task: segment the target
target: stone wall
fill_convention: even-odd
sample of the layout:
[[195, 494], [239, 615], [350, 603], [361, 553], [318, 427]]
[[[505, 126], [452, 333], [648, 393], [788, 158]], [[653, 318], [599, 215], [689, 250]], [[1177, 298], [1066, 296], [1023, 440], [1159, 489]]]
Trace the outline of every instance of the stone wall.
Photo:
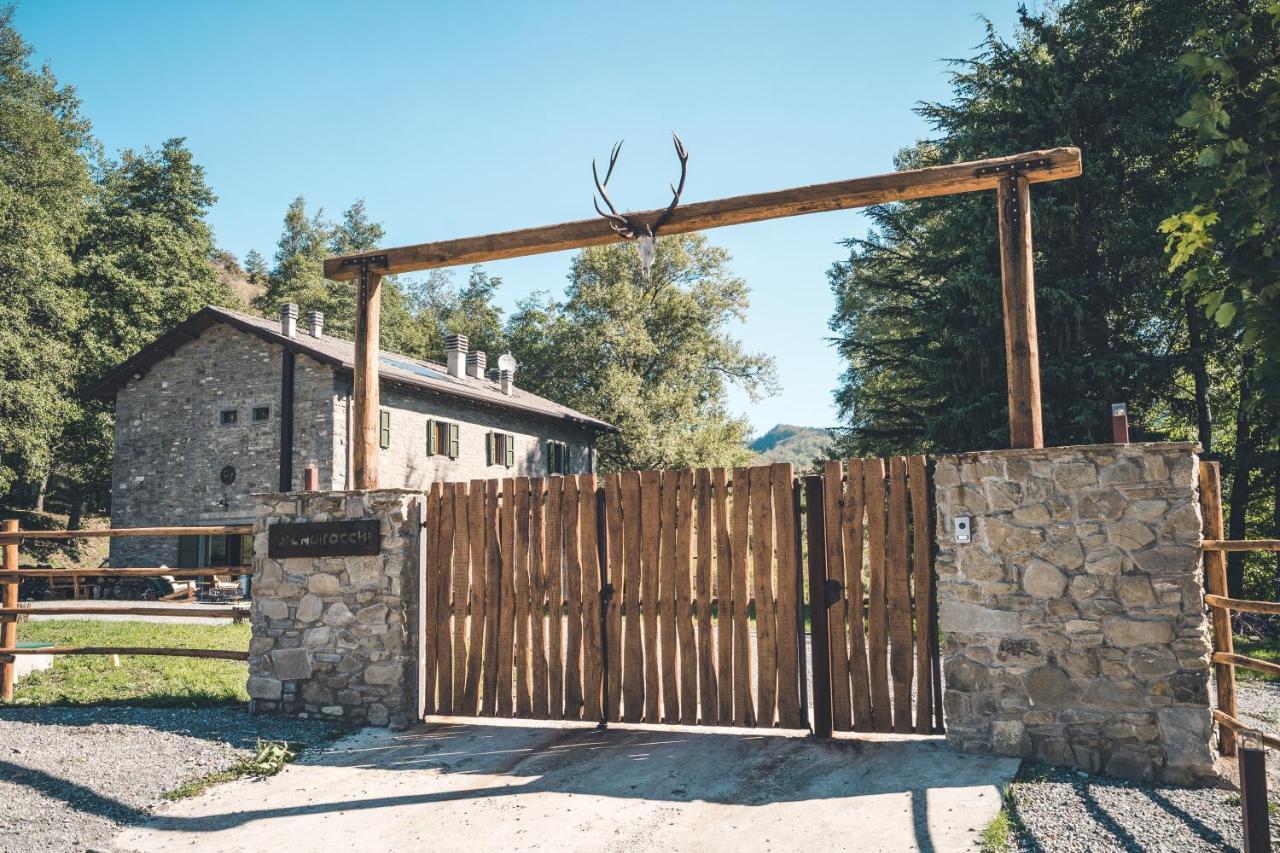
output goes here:
[[[363, 492], [316, 492], [261, 496], [255, 523], [252, 625], [248, 688], [254, 712], [333, 719], [355, 725], [370, 724], [403, 728], [416, 717], [417, 687], [416, 645], [418, 557], [421, 494], [394, 489]], [[379, 556], [268, 559], [267, 530], [271, 524], [373, 518], [379, 519], [383, 546]]]
[[[935, 476], [938, 513], [938, 579], [946, 679], [947, 740], [963, 750], [1023, 756], [1128, 778], [1188, 783], [1213, 774], [1208, 683], [1210, 646], [1203, 607], [1199, 546], [1201, 536], [1195, 445], [1180, 443], [1089, 446], [973, 453], [938, 458]], [[973, 542], [957, 544], [952, 521], [962, 514], [972, 517]]]

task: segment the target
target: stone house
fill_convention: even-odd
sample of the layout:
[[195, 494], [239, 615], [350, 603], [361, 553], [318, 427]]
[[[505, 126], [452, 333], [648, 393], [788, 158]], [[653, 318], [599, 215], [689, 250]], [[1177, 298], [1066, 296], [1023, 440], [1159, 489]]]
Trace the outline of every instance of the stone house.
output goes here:
[[[115, 402], [115, 435], [111, 508], [113, 527], [239, 524], [253, 521], [256, 493], [351, 489], [353, 342], [324, 334], [322, 313], [308, 312], [305, 328], [299, 328], [297, 305], [284, 305], [279, 322], [211, 305], [186, 319], [107, 375], [89, 393]], [[444, 365], [384, 351], [380, 366], [381, 398], [379, 480], [382, 487], [423, 490], [436, 481], [591, 472], [595, 467], [597, 437], [616, 427], [517, 387], [512, 371], [487, 371], [485, 352], [469, 352], [466, 336], [449, 335]], [[249, 537], [112, 538], [111, 565], [192, 567], [248, 565], [251, 552]]]

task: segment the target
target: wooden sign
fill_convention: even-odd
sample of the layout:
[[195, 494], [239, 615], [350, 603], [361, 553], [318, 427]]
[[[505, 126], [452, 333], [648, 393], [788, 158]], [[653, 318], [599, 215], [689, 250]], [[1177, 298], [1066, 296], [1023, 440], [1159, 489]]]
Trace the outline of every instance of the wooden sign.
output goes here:
[[324, 522], [275, 523], [268, 528], [268, 557], [275, 559], [298, 557], [354, 556], [373, 556], [380, 553], [380, 532], [379, 521], [374, 519]]

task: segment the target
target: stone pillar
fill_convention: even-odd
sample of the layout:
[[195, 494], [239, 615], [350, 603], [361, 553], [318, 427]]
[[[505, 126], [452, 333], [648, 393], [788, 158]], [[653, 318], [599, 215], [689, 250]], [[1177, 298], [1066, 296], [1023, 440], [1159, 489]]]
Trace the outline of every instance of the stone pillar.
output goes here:
[[[255, 525], [252, 624], [248, 688], [253, 712], [339, 720], [354, 725], [367, 724], [402, 728], [414, 721], [417, 693], [415, 660], [421, 493], [388, 489], [362, 492], [315, 492], [260, 496]], [[274, 523], [378, 518], [381, 531], [381, 552], [378, 556], [274, 559], [267, 558], [267, 528]]]
[[[980, 452], [938, 458], [935, 478], [938, 513], [938, 582], [946, 687], [947, 740], [962, 750], [1019, 756], [1134, 779], [1189, 783], [1213, 776], [1212, 726], [1207, 685], [1211, 649], [1202, 597], [1196, 444], [1162, 443]], [[972, 543], [956, 543], [953, 520], [965, 514], [972, 518]]]

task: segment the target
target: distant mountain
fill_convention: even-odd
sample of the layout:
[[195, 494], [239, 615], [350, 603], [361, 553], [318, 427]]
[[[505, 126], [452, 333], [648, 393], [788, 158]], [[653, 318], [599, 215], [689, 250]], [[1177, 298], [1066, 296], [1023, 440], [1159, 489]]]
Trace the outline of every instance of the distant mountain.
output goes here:
[[747, 446], [758, 454], [756, 462], [790, 462], [799, 470], [811, 468], [814, 459], [823, 453], [833, 439], [825, 429], [783, 424], [779, 424], [753, 441]]

